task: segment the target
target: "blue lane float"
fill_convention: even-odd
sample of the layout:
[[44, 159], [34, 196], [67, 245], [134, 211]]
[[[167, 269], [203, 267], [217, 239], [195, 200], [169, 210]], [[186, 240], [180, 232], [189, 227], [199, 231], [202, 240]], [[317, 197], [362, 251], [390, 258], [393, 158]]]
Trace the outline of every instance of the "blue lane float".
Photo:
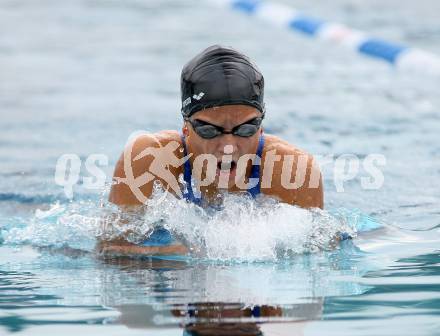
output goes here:
[[289, 27], [309, 35], [315, 35], [322, 27], [325, 24], [324, 21], [317, 19], [304, 16], [301, 15], [291, 20]]
[[392, 44], [382, 40], [376, 39], [367, 40], [359, 46], [359, 51], [370, 56], [381, 58], [393, 64], [394, 64], [398, 58], [404, 51], [408, 49], [406, 46], [396, 45], [398, 44]]
[[354, 51], [367, 56], [385, 61], [395, 66], [396, 68], [408, 71], [419, 72], [427, 74], [440, 75], [440, 56], [423, 50], [402, 45], [390, 42], [370, 36], [366, 33], [358, 30], [352, 29], [342, 24], [331, 22], [305, 15], [294, 8], [286, 5], [269, 1], [257, 0], [212, 0], [217, 4], [254, 16], [275, 25], [290, 29], [304, 34], [311, 37], [316, 37], [320, 39], [329, 41], [335, 44], [346, 46]]

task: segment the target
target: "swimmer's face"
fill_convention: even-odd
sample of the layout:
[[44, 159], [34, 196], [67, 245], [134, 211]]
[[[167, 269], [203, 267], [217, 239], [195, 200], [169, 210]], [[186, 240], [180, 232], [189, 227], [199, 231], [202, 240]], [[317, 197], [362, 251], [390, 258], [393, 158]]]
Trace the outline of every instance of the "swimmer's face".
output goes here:
[[[212, 154], [217, 158], [218, 166], [216, 174], [218, 177], [221, 172], [220, 165], [223, 155], [227, 154], [232, 156], [232, 163], [229, 172], [229, 187], [233, 186], [236, 173], [236, 164], [241, 156], [245, 154], [255, 154], [258, 146], [259, 137], [262, 131], [261, 126], [255, 134], [249, 137], [243, 137], [231, 134], [222, 134], [211, 139], [204, 139], [195, 132], [193, 127], [189, 122], [185, 122], [183, 132], [187, 137], [188, 146], [194, 157], [196, 157], [201, 154]], [[230, 131], [237, 126], [252, 120], [262, 115], [260, 111], [253, 107], [245, 105], [226, 105], [202, 110], [194, 114], [190, 119], [193, 121], [199, 121], [217, 126], [222, 128], [226, 131]], [[226, 148], [233, 151], [225, 154], [225, 146], [230, 146]]]

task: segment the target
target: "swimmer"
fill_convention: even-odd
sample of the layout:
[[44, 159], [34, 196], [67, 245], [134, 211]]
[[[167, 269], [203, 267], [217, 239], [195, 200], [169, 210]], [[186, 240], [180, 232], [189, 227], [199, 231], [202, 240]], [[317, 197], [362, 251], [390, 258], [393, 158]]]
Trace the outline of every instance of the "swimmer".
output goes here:
[[[231, 47], [213, 45], [199, 53], [184, 66], [181, 75], [181, 95], [183, 124], [181, 132], [167, 130], [152, 134], [140, 135], [127, 146], [116, 165], [109, 200], [123, 209], [133, 210], [143, 205], [152, 194], [155, 185], [159, 182], [164, 189], [176, 196], [201, 206], [209, 206], [217, 201], [222, 193], [242, 193], [256, 199], [260, 194], [275, 198], [282, 202], [305, 208], [323, 208], [323, 190], [321, 173], [313, 156], [282, 139], [264, 132], [263, 121], [266, 115], [264, 99], [264, 78], [257, 66], [246, 56]], [[121, 241], [115, 242], [100, 242], [99, 247], [103, 253], [142, 254], [154, 254], [184, 253], [186, 248], [179, 244], [163, 246], [140, 246]], [[127, 167], [129, 167], [133, 178], [127, 175]]]

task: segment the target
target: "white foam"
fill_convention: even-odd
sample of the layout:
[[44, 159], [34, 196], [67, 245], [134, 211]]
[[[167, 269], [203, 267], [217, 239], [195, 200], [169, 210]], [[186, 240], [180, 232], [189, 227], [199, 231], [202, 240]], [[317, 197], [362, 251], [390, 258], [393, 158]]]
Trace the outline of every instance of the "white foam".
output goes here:
[[152, 210], [146, 212], [144, 223], [150, 223], [149, 227], [161, 219], [166, 227], [191, 247], [193, 256], [224, 261], [260, 261], [275, 260], [299, 253], [312, 252], [332, 247], [339, 232], [354, 233], [354, 229], [344, 221], [338, 219], [327, 212], [318, 209], [308, 210], [277, 202], [272, 199], [263, 197], [255, 201], [244, 196], [228, 194], [224, 198], [224, 208], [219, 211], [204, 211], [194, 205], [168, 197], [158, 206], [154, 207], [154, 197], [150, 206]]
[[274, 3], [269, 3], [264, 2], [257, 6], [255, 15], [259, 18], [280, 27], [287, 26], [294, 18], [297, 14], [296, 10], [288, 6], [282, 4]]
[[124, 213], [111, 206], [101, 209], [91, 202], [81, 202], [64, 205], [55, 204], [49, 211], [38, 210], [27, 226], [11, 228], [2, 234], [6, 244], [19, 244], [28, 243], [39, 246], [60, 246], [67, 245], [71, 247], [92, 250], [97, 237], [112, 238], [126, 233], [130, 241], [137, 242], [145, 238], [154, 226], [160, 224], [172, 232], [175, 237], [189, 247], [193, 257], [215, 260], [244, 262], [261, 261], [272, 261], [298, 254], [332, 248], [335, 244], [335, 238], [340, 231], [354, 234], [354, 228], [343, 220], [339, 219], [325, 211], [317, 209], [309, 210], [277, 202], [275, 200], [263, 197], [255, 201], [250, 198], [238, 195], [224, 195], [223, 210], [206, 210], [182, 200], [176, 200], [171, 194], [164, 198], [162, 193], [156, 192], [150, 202], [140, 211], [133, 213]]
[[408, 49], [399, 56], [396, 61], [396, 67], [403, 70], [407, 71], [425, 73], [429, 73], [440, 77], [440, 59], [437, 55], [418, 49]]

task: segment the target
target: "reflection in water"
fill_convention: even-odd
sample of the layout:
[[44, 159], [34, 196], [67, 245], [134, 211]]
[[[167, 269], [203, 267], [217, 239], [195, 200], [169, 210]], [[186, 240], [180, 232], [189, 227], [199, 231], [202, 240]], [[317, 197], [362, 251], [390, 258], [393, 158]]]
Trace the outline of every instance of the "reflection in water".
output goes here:
[[[188, 263], [183, 261], [151, 259], [113, 258], [103, 260], [101, 270], [106, 276], [103, 282], [102, 300], [105, 305], [117, 309], [121, 314], [115, 322], [123, 324], [131, 328], [143, 328], [147, 329], [166, 328], [172, 325], [180, 325], [184, 330], [184, 335], [263, 335], [301, 335], [306, 322], [321, 319], [326, 296], [337, 295], [358, 295], [367, 288], [348, 281], [332, 280], [332, 278], [348, 276], [360, 276], [357, 267], [359, 252], [347, 242], [344, 249], [320, 254], [299, 256], [294, 260], [281, 264], [238, 264]], [[133, 294], [133, 288], [137, 288], [138, 295]], [[132, 284], [128, 290], [126, 283]], [[133, 305], [133, 298], [138, 303]]]
[[[92, 324], [119, 325], [133, 331], [144, 330], [153, 335], [155, 330], [170, 335], [302, 335], [304, 329], [326, 320], [341, 321], [355, 317], [361, 322], [367, 308], [371, 317], [384, 318], [383, 312], [374, 308], [387, 306], [389, 313], [399, 316], [404, 306], [438, 315], [438, 283], [440, 276], [438, 265], [439, 255], [434, 253], [398, 259], [391, 267], [378, 267], [373, 255], [365, 254], [358, 250], [352, 242], [346, 241], [335, 251], [298, 256], [290, 261], [274, 263], [230, 264], [158, 259], [143, 259], [121, 258], [97, 259], [91, 254], [80, 254], [70, 249], [24, 249], [15, 251], [1, 246], [2, 255], [12, 255], [18, 262], [8, 263], [0, 259], [1, 302], [4, 314], [0, 321], [9, 331], [32, 330], [41, 325], [65, 324], [88, 325]], [[31, 311], [21, 310], [30, 304], [34, 305]], [[431, 298], [419, 301], [429, 293]], [[428, 330], [433, 326], [428, 324], [424, 328]]]
[[[102, 286], [114, 289], [103, 293], [104, 304], [111, 306], [118, 303], [121, 297], [136, 297], [140, 294], [145, 295], [146, 299], [137, 298], [137, 302], [144, 303], [186, 304], [189, 298], [193, 302], [239, 302], [250, 305], [307, 303], [318, 297], [333, 295], [350, 295], [362, 293], [367, 287], [353, 281], [371, 268], [362, 258], [362, 253], [356, 250], [351, 242], [345, 242], [343, 248], [333, 251], [300, 256], [278, 263], [224, 264], [225, 263], [191, 262], [152, 259], [146, 260], [114, 259], [104, 260], [102, 265], [108, 268], [101, 268], [99, 273], [103, 276]], [[127, 282], [137, 285], [133, 287], [127, 286]], [[114, 291], [120, 294], [113, 295]]]

